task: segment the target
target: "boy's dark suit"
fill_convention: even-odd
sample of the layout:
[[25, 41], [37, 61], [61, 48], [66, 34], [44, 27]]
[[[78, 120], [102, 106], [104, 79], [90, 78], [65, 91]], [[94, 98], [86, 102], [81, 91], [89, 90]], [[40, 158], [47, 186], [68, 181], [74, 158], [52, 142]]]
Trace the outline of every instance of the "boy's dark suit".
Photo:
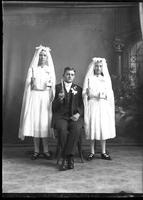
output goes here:
[[[62, 85], [60, 84], [56, 85], [56, 91], [55, 98], [53, 102], [53, 115], [52, 126], [57, 130], [59, 139], [60, 139], [60, 143], [63, 151], [62, 157], [65, 158], [69, 155], [74, 155], [78, 140], [81, 132], [81, 128], [83, 127], [83, 106], [82, 93], [82, 89], [81, 87], [77, 85], [72, 83], [72, 85], [69, 93], [68, 94], [64, 87], [65, 97], [62, 101], [59, 98], [58, 94], [62, 91]], [[78, 112], [80, 115], [79, 119], [76, 121], [71, 120], [70, 117]]]

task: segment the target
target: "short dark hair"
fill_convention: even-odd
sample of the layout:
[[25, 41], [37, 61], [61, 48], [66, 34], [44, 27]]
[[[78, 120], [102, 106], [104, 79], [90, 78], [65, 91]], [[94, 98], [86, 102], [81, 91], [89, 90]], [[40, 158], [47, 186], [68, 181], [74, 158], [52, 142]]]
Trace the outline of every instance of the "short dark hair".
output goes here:
[[74, 71], [75, 74], [76, 72], [76, 70], [72, 67], [68, 67], [68, 66], [64, 68], [64, 71], [63, 76], [66, 72], [67, 71]]

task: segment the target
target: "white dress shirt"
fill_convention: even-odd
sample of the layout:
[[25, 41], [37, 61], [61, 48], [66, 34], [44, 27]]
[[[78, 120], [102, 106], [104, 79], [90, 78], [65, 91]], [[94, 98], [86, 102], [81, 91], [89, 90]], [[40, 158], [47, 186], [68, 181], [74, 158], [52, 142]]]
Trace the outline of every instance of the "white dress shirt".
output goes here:
[[72, 83], [68, 83], [64, 81], [66, 91], [67, 91], [68, 94], [71, 88]]

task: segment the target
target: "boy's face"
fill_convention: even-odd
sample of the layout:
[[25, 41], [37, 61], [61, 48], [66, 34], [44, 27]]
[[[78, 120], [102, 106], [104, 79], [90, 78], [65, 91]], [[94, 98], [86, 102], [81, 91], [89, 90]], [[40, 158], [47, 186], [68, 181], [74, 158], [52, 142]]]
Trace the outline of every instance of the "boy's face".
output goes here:
[[63, 77], [65, 82], [70, 83], [72, 83], [74, 80], [75, 76], [75, 72], [72, 70], [68, 70], [64, 73]]

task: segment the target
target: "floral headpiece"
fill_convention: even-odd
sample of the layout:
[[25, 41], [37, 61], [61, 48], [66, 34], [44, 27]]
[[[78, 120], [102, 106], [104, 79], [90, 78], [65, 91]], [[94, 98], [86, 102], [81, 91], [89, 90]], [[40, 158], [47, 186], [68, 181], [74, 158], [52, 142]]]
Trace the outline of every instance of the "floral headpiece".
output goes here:
[[52, 50], [48, 47], [46, 47], [42, 45], [41, 45], [37, 47], [36, 46], [36, 50], [37, 50], [41, 49], [42, 51], [42, 49], [46, 51], [50, 51]]
[[103, 58], [94, 57], [93, 59], [92, 57], [93, 62], [97, 64], [100, 63], [102, 63], [103, 59]]

